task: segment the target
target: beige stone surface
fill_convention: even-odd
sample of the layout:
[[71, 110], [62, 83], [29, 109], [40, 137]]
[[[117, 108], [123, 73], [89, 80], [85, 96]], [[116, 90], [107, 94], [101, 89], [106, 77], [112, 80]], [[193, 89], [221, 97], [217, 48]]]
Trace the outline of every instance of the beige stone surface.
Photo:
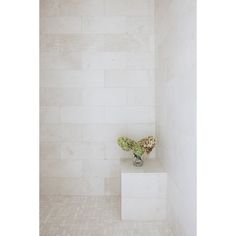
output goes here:
[[117, 137], [127, 135], [138, 139], [150, 135], [155, 135], [155, 111], [154, 99], [156, 93], [152, 90], [155, 86], [154, 75], [154, 0], [40, 0], [40, 7], [40, 108], [41, 131], [40, 135], [41, 149], [40, 153], [41, 165], [41, 189], [44, 194], [56, 194], [119, 195], [119, 160], [126, 157], [130, 157], [132, 153], [127, 153], [121, 150], [117, 144]]
[[[45, 196], [41, 196], [40, 211], [40, 236], [86, 236], [90, 235], [99, 236], [131, 236], [135, 235], [150, 236], [171, 236], [165, 221], [151, 221], [147, 222], [137, 221], [120, 221], [120, 197], [115, 196], [56, 196], [58, 195], [50, 196], [43, 195]], [[107, 186], [105, 191], [109, 191], [109, 187]], [[111, 181], [105, 181], [106, 185]], [[111, 182], [115, 181], [114, 178]]]

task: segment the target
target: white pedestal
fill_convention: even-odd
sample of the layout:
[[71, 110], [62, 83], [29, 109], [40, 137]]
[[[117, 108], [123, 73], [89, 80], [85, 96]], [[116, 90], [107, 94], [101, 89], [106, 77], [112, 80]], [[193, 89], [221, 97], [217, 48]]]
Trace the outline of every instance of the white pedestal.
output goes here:
[[151, 160], [145, 160], [145, 161], [142, 167], [137, 167], [133, 166], [131, 159], [121, 160], [121, 220], [139, 220], [143, 221], [160, 220], [164, 220], [166, 217], [166, 197], [167, 173], [163, 169], [159, 162], [155, 159]]

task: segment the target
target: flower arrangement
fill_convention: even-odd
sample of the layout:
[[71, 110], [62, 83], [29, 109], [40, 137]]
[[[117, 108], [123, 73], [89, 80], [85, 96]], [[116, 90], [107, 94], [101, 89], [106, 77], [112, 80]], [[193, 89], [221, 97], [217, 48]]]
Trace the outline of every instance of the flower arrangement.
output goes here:
[[142, 166], [143, 162], [142, 157], [144, 154], [149, 154], [155, 146], [156, 144], [156, 140], [153, 136], [149, 136], [146, 138], [144, 138], [138, 141], [137, 142], [127, 137], [119, 137], [117, 141], [118, 145], [125, 151], [132, 151], [134, 156], [134, 160], [133, 164], [136, 166]]

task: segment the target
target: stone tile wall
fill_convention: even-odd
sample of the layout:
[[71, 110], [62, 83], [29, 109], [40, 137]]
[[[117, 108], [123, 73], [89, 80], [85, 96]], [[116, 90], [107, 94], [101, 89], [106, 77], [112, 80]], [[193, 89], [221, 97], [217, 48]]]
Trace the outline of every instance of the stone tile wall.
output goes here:
[[40, 43], [41, 51], [41, 77], [40, 81], [41, 133], [40, 137], [41, 147], [40, 157], [41, 167], [41, 194], [92, 195], [120, 195], [119, 159], [131, 155], [120, 150], [116, 143], [117, 136], [128, 135], [137, 139], [147, 135], [155, 135], [155, 90], [154, 67], [154, 0], [40, 0], [41, 13], [40, 26], [41, 39]]

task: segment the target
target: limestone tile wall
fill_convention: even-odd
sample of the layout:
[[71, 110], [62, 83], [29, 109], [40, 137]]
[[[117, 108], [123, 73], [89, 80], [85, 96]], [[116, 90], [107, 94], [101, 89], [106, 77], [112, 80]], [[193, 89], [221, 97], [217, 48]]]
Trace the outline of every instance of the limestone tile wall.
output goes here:
[[174, 0], [170, 1], [164, 0], [156, 0], [156, 27], [157, 51], [156, 55], [157, 71], [157, 89], [158, 135], [160, 139], [158, 151], [158, 155], [164, 163], [168, 174], [168, 218], [172, 229], [175, 236], [196, 236], [196, 120], [196, 28], [196, 11], [195, 0]]
[[116, 143], [117, 136], [128, 135], [138, 139], [146, 135], [155, 135], [155, 109], [154, 54], [154, 0], [40, 0], [41, 13], [40, 26], [41, 39], [40, 43], [41, 53], [40, 98], [41, 116], [41, 133], [40, 137], [41, 147], [40, 157], [41, 167], [41, 194], [92, 195], [116, 195], [120, 193], [119, 167], [120, 169], [119, 159], [127, 156], [128, 154], [120, 150]]

